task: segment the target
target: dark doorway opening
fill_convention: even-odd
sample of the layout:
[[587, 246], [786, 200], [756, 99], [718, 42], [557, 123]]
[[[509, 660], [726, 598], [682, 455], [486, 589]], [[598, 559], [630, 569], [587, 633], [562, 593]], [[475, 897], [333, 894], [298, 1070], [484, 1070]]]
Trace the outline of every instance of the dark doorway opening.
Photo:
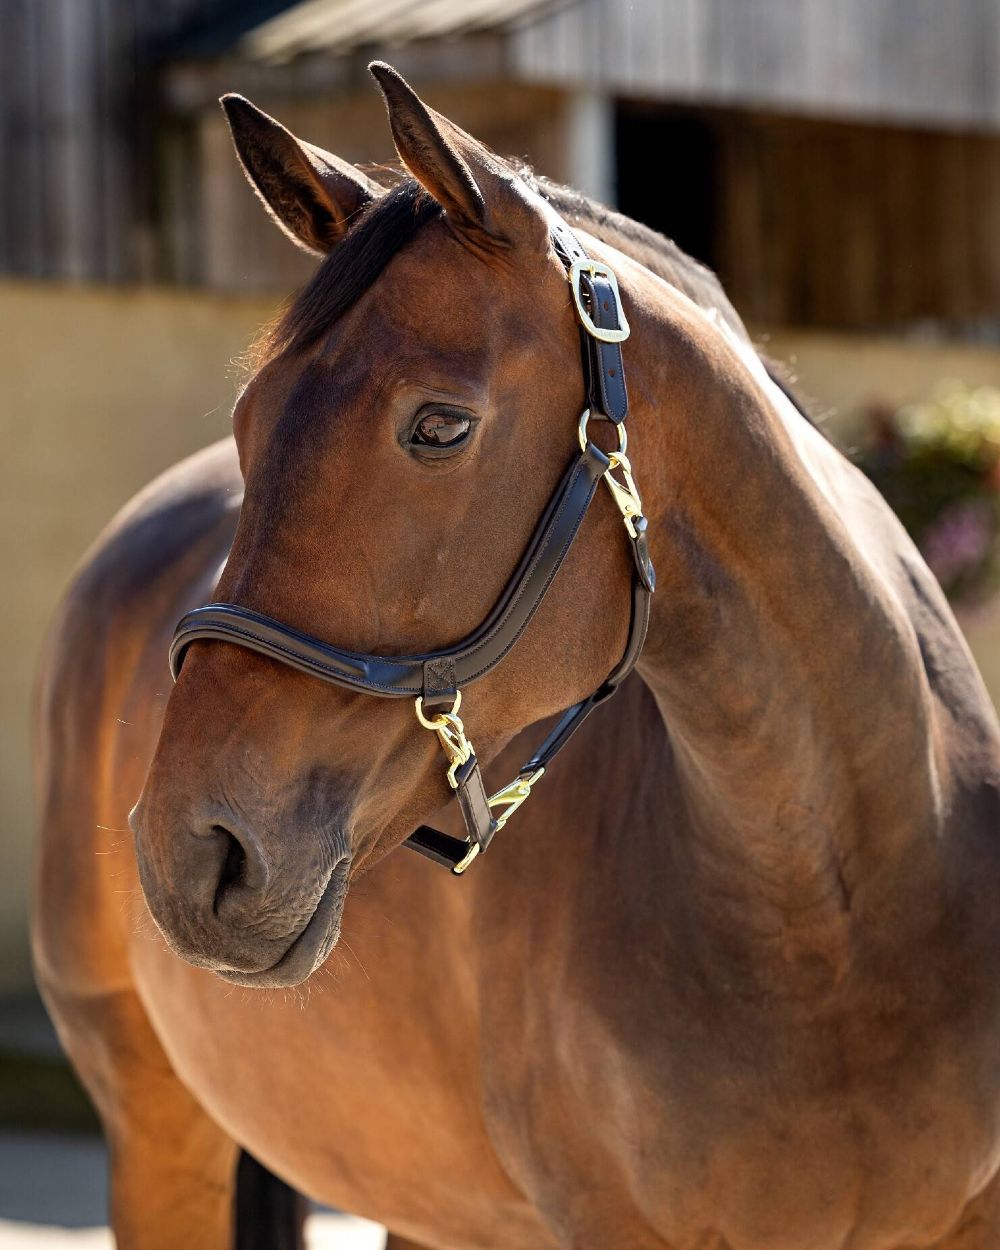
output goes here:
[[616, 107], [616, 165], [618, 210], [672, 238], [683, 250], [714, 269], [718, 264], [716, 193], [718, 178], [718, 143], [715, 128], [701, 115], [623, 100]]

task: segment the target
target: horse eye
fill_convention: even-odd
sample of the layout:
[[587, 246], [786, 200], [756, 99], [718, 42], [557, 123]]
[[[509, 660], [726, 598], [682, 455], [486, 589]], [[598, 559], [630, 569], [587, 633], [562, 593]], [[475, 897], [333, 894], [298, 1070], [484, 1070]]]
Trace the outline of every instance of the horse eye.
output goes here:
[[436, 447], [443, 447], [456, 445], [466, 437], [471, 427], [471, 422], [468, 418], [444, 412], [433, 412], [423, 417], [417, 424], [411, 437], [411, 442], [419, 446]]

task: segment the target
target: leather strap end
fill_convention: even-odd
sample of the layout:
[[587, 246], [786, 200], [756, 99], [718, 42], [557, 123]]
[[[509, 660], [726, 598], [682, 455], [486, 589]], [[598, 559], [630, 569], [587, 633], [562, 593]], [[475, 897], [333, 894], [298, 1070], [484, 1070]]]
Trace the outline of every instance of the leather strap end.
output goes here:
[[656, 579], [655, 569], [649, 552], [647, 535], [648, 523], [644, 515], [633, 519], [632, 523], [637, 535], [632, 541], [632, 550], [636, 571], [646, 591], [650, 594], [655, 593]]
[[439, 865], [452, 870], [468, 855], [469, 845], [463, 840], [455, 838], [424, 824], [406, 839], [404, 845]]

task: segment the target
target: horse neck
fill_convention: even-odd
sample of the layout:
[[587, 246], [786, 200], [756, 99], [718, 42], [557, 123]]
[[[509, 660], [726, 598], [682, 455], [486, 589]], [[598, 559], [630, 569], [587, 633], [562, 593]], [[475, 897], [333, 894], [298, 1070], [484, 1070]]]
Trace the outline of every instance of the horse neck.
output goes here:
[[637, 298], [627, 358], [632, 405], [630, 451], [649, 520], [658, 587], [640, 670], [656, 701], [668, 738], [684, 815], [669, 835], [688, 839], [685, 888], [716, 924], [746, 932], [749, 912], [765, 913], [756, 927], [773, 935], [792, 914], [811, 942], [846, 942], [843, 918], [861, 881], [907, 856], [908, 873], [916, 846], [928, 851], [938, 805], [931, 700], [915, 633], [890, 582], [901, 567], [905, 541], [860, 477], [770, 384], [759, 362], [683, 297], [637, 271], [627, 276]]

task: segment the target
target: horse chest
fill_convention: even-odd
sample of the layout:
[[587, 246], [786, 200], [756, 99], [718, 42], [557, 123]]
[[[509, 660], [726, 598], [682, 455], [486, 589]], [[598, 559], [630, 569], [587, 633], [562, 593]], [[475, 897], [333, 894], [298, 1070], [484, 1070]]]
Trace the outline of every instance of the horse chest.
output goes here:
[[478, 1048], [465, 985], [443, 951], [437, 964], [432, 949], [414, 950], [399, 927], [386, 923], [386, 911], [362, 907], [347, 948], [336, 950], [308, 996], [236, 993], [212, 976], [190, 968], [153, 942], [137, 942], [134, 963], [145, 1003], [174, 1069], [212, 1117], [267, 1165], [315, 1199], [389, 1225], [424, 1245], [455, 1244], [475, 1250], [517, 1250], [525, 1245], [554, 1246], [540, 1218], [498, 1163], [484, 1124], [478, 1074]]
[[[496, 1109], [494, 1137], [509, 1169], [543, 1210], [572, 1211], [576, 1227], [598, 1228], [611, 1210], [672, 1248], [710, 1245], [743, 1250], [888, 1250], [944, 1240], [1000, 1165], [1000, 1076], [988, 1035], [970, 1018], [936, 1022], [926, 1034], [919, 1013], [885, 1024], [832, 1018], [813, 1027], [774, 1015], [706, 1026], [666, 999], [660, 1003], [660, 1026], [638, 1014], [627, 1022], [561, 1006], [548, 1013], [548, 1043], [528, 1048], [511, 1041], [502, 1050], [504, 1073], [487, 1089]], [[511, 1058], [519, 1052], [531, 1057], [515, 1067]]]

